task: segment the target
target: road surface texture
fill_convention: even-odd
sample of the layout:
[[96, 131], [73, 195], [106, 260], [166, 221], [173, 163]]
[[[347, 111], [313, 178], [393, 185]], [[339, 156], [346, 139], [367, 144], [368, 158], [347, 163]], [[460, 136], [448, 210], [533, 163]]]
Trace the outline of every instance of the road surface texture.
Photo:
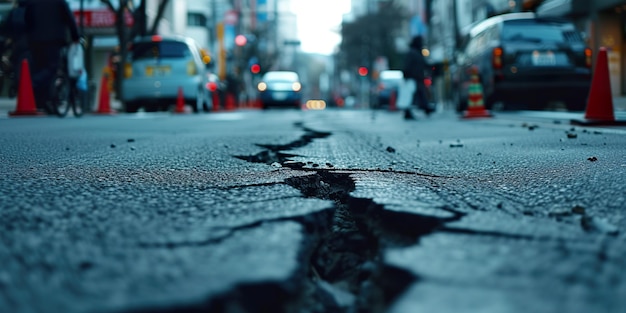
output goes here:
[[0, 312], [130, 313], [141, 312], [511, 312], [626, 313], [626, 133], [625, 129], [572, 127], [565, 121], [502, 115], [489, 119], [461, 120], [449, 112], [405, 122], [397, 112], [272, 110], [203, 114], [127, 114], [58, 119], [53, 117], [0, 119]]

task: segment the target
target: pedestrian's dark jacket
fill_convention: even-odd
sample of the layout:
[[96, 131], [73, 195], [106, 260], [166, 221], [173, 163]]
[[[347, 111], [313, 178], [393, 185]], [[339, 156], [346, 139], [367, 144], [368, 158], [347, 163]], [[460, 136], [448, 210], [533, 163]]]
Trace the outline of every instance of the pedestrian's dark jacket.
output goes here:
[[68, 3], [64, 0], [27, 0], [26, 23], [28, 27], [29, 40], [36, 42], [46, 43], [68, 44], [70, 40], [75, 42], [79, 40], [78, 28], [73, 14], [69, 7]]
[[426, 69], [427, 65], [426, 61], [421, 51], [423, 46], [422, 38], [419, 36], [415, 36], [412, 40], [409, 46], [409, 50], [406, 57], [403, 70], [404, 78], [410, 79], [414, 79], [418, 83], [423, 82], [424, 78], [424, 70]]

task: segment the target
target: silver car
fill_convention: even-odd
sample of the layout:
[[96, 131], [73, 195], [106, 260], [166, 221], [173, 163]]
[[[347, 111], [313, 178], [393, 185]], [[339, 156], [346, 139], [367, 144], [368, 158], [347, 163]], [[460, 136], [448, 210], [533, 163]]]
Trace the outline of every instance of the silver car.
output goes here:
[[376, 108], [389, 107], [395, 101], [393, 97], [397, 97], [398, 89], [399, 84], [404, 80], [403, 72], [400, 70], [384, 70], [380, 72], [375, 92], [377, 99]]
[[124, 78], [122, 84], [122, 101], [126, 112], [135, 112], [142, 107], [147, 111], [169, 110], [171, 106], [176, 105], [181, 96], [186, 106], [190, 106], [193, 112], [208, 111], [211, 106], [210, 86], [209, 81], [210, 72], [207, 66], [211, 60], [206, 52], [198, 46], [194, 40], [190, 38], [177, 36], [156, 36], [143, 37], [133, 42], [128, 58], [129, 62], [124, 67]]
[[267, 109], [271, 107], [276, 107], [295, 108], [300, 109], [302, 100], [302, 87], [298, 73], [291, 71], [269, 71], [263, 75], [261, 82], [258, 83], [257, 88], [259, 92], [259, 97], [263, 109]]

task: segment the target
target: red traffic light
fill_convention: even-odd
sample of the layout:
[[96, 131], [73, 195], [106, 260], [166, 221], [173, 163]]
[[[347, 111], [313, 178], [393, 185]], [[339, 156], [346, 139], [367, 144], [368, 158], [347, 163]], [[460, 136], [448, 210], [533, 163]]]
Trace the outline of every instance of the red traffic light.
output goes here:
[[237, 35], [235, 38], [235, 44], [238, 46], [242, 46], [246, 45], [247, 41], [247, 37], [244, 35]]
[[250, 70], [253, 74], [257, 74], [259, 73], [261, 69], [259, 64], [253, 64], [252, 66], [251, 64]]
[[368, 74], [368, 70], [367, 67], [362, 67], [364, 66], [360, 67], [359, 66], [358, 73], [361, 76], [366, 76]]

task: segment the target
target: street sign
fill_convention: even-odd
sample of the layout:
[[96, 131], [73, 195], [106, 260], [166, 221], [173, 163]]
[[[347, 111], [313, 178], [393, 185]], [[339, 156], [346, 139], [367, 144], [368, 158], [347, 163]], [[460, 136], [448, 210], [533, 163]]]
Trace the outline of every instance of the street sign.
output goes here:
[[238, 21], [238, 15], [237, 11], [233, 10], [231, 10], [224, 13], [224, 24], [227, 25], [236, 25]]
[[[116, 17], [115, 12], [108, 9], [92, 9], [88, 10], [84, 10], [82, 16], [82, 22], [85, 28], [85, 33], [90, 34], [115, 33], [115, 27]], [[132, 27], [134, 23], [133, 17], [129, 12], [125, 12], [124, 17], [124, 25], [127, 27]], [[73, 12], [77, 25], [81, 25], [81, 11], [77, 10]]]

